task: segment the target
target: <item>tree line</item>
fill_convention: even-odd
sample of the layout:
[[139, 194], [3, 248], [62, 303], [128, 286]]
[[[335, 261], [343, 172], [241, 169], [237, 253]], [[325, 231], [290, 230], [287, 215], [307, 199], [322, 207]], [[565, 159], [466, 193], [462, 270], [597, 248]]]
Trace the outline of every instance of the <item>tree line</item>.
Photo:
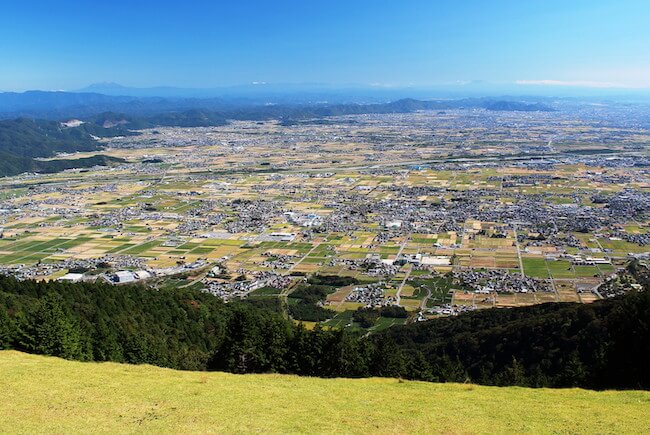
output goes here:
[[0, 277], [0, 347], [85, 361], [109, 361], [151, 364], [179, 369], [228, 371], [238, 373], [283, 373], [327, 377], [352, 377], [383, 376], [442, 382], [472, 382], [491, 385], [515, 385], [539, 387], [630, 388], [650, 388], [647, 365], [650, 355], [650, 292], [645, 291], [589, 304], [553, 303], [521, 308], [480, 310], [457, 316], [401, 326], [367, 336], [348, 330], [308, 329], [270, 309], [243, 301], [226, 304], [212, 295], [189, 289], [155, 290], [140, 286], [113, 286], [106, 284], [18, 281], [10, 277]]

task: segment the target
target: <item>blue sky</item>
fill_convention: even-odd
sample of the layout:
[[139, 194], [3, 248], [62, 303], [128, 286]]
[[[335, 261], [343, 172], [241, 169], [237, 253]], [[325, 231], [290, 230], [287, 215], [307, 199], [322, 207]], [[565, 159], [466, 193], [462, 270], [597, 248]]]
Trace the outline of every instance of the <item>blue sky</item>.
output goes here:
[[51, 89], [77, 89], [93, 82], [110, 81], [137, 87], [164, 85], [188, 87], [213, 87], [254, 82], [286, 83], [371, 84], [386, 86], [424, 86], [478, 80], [501, 83], [543, 83], [559, 86], [571, 84], [600, 87], [650, 87], [650, 1], [549, 0], [487, 1], [382, 1], [210, 1], [196, 0], [174, 1], [31, 1], [3, 1], [0, 7], [0, 90]]

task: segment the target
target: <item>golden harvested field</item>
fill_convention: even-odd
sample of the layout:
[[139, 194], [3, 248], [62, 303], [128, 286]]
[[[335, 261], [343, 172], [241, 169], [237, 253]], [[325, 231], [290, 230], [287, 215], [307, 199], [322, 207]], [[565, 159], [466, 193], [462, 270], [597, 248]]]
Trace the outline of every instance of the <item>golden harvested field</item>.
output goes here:
[[339, 433], [588, 433], [643, 433], [650, 424], [650, 392], [632, 391], [612, 391], [598, 392], [575, 389], [562, 390], [488, 387], [458, 384], [438, 384], [387, 379], [324, 379], [279, 375], [236, 375], [223, 373], [185, 372], [146, 366], [124, 365], [112, 363], [82, 363], [3, 350], [0, 354], [0, 387], [3, 393], [0, 399], [0, 433], [114, 433], [137, 432], [174, 433], [202, 432]]

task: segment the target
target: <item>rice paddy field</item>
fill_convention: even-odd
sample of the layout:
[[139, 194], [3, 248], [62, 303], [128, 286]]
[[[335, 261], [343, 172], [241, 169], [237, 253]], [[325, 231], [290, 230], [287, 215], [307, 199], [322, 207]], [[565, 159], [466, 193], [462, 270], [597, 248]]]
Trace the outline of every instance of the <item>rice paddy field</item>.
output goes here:
[[496, 433], [637, 434], [646, 433], [650, 423], [650, 391], [590, 391], [578, 389], [541, 389], [485, 387], [467, 384], [439, 384], [388, 379], [323, 379], [281, 375], [238, 375], [215, 372], [176, 371], [149, 366], [75, 362], [11, 351], [0, 351], [0, 433], [356, 433], [427, 433], [492, 434]]
[[[269, 273], [299, 277], [319, 274], [353, 276], [363, 283], [383, 281], [385, 297], [396, 298], [411, 314], [445, 304], [476, 307], [513, 306], [565, 301], [590, 302], [600, 297], [592, 290], [626, 264], [631, 254], [648, 253], [647, 238], [650, 225], [642, 216], [630, 217], [626, 222], [586, 232], [562, 231], [553, 238], [539, 237], [540, 225], [525, 215], [517, 221], [494, 222], [482, 211], [524, 204], [524, 209], [551, 209], [563, 216], [563, 208], [606, 208], [600, 197], [630, 191], [640, 195], [650, 189], [643, 168], [590, 165], [578, 162], [541, 166], [532, 161], [500, 164], [482, 162], [486, 148], [463, 142], [470, 159], [450, 167], [444, 161], [460, 151], [445, 144], [408, 144], [403, 131], [429, 135], [432, 122], [446, 125], [440, 132], [456, 135], [461, 114], [418, 114], [357, 119], [353, 129], [347, 123], [287, 127], [274, 122], [234, 122], [224, 127], [184, 129], [168, 128], [142, 131], [141, 135], [108, 142], [104, 154], [129, 159], [129, 164], [113, 168], [92, 168], [83, 173], [71, 171], [54, 174], [24, 175], [0, 179], [0, 271], [45, 280], [59, 279], [80, 263], [101, 259], [120, 264], [119, 268], [159, 270], [200, 261], [208, 268], [217, 265], [230, 273], [231, 280]], [[457, 282], [446, 282], [447, 272], [497, 271], [548, 282], [550, 291], [533, 293], [492, 292], [487, 297]], [[503, 132], [479, 129], [478, 137], [496, 135], [488, 142], [495, 156], [505, 156], [518, 146], [527, 148], [548, 133], [536, 123], [518, 119], [528, 125], [515, 142], [502, 142], [503, 134], [512, 135], [512, 122]], [[349, 325], [350, 312], [361, 305], [345, 299], [351, 289], [340, 289], [325, 300], [326, 307], [338, 313], [327, 325]], [[362, 263], [367, 260], [391, 264], [406, 255], [427, 257], [427, 266], [399, 265], [392, 272], [371, 274]], [[175, 276], [161, 286], [208, 285], [223, 278], [208, 277], [201, 271], [192, 285]], [[284, 216], [288, 213], [314, 215], [329, 225], [308, 227]], [[596, 257], [598, 264], [579, 264], [566, 255]], [[287, 298], [282, 291], [270, 291], [257, 297]], [[425, 161], [438, 159], [439, 163], [413, 164], [413, 159]], [[618, 141], [612, 148], [623, 153], [625, 147]], [[447, 213], [457, 205], [465, 214]], [[376, 141], [385, 141], [391, 146], [376, 148]], [[338, 141], [317, 139], [320, 133]], [[590, 144], [571, 144], [579, 149]], [[292, 235], [284, 240], [276, 234]], [[553, 128], [565, 129], [563, 122]]]

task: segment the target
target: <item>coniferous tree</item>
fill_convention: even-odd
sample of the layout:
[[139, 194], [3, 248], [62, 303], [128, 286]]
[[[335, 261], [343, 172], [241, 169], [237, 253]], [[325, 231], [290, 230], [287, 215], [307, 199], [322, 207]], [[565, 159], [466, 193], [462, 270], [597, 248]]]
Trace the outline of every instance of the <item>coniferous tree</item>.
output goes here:
[[61, 296], [55, 293], [48, 293], [41, 301], [33, 314], [28, 317], [29, 322], [23, 330], [23, 342], [27, 349], [34, 352], [49, 355], [58, 356], [69, 359], [86, 359], [87, 355], [84, 354], [83, 341], [78, 319], [71, 315], [63, 303]]
[[6, 310], [0, 306], [0, 349], [10, 349], [14, 340], [15, 332], [15, 325], [13, 321], [7, 314]]
[[406, 366], [404, 356], [400, 348], [399, 348], [391, 337], [385, 337], [377, 342], [371, 367], [371, 371], [373, 375], [385, 377], [403, 377], [406, 371]]
[[561, 387], [576, 387], [583, 384], [587, 375], [587, 372], [582, 362], [578, 353], [574, 351], [571, 353], [561, 374], [558, 382]]
[[505, 369], [497, 378], [497, 384], [503, 386], [527, 386], [527, 380], [525, 370], [522, 364], [513, 356], [512, 361]]
[[95, 330], [93, 337], [93, 352], [94, 360], [99, 361], [109, 361], [120, 362], [124, 361], [124, 354], [122, 346], [118, 339], [116, 326], [109, 324], [101, 317], [96, 323]]

